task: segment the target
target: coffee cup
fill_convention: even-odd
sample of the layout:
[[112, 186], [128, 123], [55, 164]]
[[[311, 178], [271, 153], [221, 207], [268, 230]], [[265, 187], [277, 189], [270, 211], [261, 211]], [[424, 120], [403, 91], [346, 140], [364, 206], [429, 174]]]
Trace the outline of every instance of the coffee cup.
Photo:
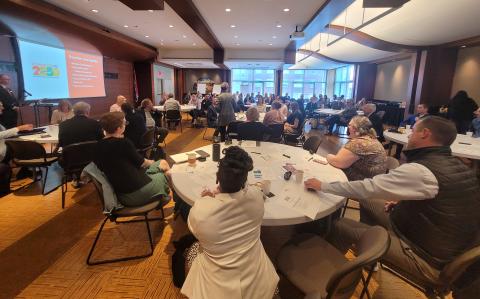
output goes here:
[[303, 182], [304, 172], [303, 170], [296, 170], [295, 173], [296, 182], [298, 183], [302, 183]]
[[266, 195], [270, 194], [271, 186], [271, 181], [269, 180], [263, 180], [261, 183], [263, 193]]
[[411, 125], [406, 125], [406, 130], [410, 130], [411, 129]]
[[189, 153], [187, 154], [188, 160], [188, 164], [193, 166], [194, 165], [196, 164], [196, 153]]

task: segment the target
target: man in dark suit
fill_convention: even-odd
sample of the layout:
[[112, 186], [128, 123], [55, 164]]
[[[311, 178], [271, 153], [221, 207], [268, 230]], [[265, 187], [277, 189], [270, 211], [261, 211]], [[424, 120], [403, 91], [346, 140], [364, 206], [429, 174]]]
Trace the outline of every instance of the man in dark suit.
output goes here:
[[10, 82], [10, 77], [5, 74], [0, 74], [0, 102], [4, 105], [4, 110], [2, 115], [0, 115], [0, 123], [7, 129], [9, 129], [17, 126], [17, 122], [18, 114], [17, 112], [18, 108], [18, 102], [16, 97], [12, 90], [9, 88]]
[[88, 117], [90, 112], [90, 105], [84, 102], [77, 102], [73, 107], [74, 117], [59, 124], [59, 147], [64, 147], [68, 145], [81, 142], [99, 140], [103, 138], [103, 132], [99, 122]]
[[372, 103], [370, 103], [362, 106], [362, 110], [364, 111], [364, 115], [368, 117], [371, 123], [377, 134], [379, 142], [380, 141], [381, 142], [385, 141], [383, 134], [383, 122], [381, 118], [376, 114], [376, 105]]

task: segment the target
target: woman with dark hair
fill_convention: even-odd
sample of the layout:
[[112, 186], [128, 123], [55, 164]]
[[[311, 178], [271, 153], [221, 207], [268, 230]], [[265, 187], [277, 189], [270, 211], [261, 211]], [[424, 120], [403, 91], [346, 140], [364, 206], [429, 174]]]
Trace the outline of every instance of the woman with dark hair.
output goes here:
[[194, 261], [183, 286], [181, 292], [190, 299], [211, 298], [229, 298], [234, 299], [245, 298], [260, 299], [273, 297], [279, 278], [260, 241], [260, 233], [264, 212], [264, 204], [262, 191], [258, 187], [247, 186], [247, 173], [253, 169], [253, 162], [249, 154], [239, 147], [233, 146], [224, 150], [225, 157], [219, 161], [217, 176], [218, 186], [216, 191], [204, 191], [201, 198], [197, 199], [190, 212], [188, 219], [188, 226], [199, 242], [201, 249]]
[[141, 148], [141, 139], [143, 135], [147, 130], [145, 119], [138, 112], [134, 110], [133, 106], [127, 102], [123, 104], [122, 103], [121, 108], [125, 116], [125, 118], [127, 123], [124, 134], [126, 138], [133, 142], [136, 148]]
[[103, 115], [99, 121], [105, 133], [104, 139], [98, 141], [97, 147], [93, 161], [100, 170], [105, 174], [120, 202], [125, 206], [141, 206], [153, 201], [158, 200], [157, 196], [163, 196], [167, 201], [169, 193], [168, 178], [169, 165], [165, 160], [155, 161], [143, 158], [136, 150], [131, 141], [123, 137], [126, 122], [124, 113], [120, 112], [111, 112]]
[[457, 128], [457, 132], [464, 135], [469, 128], [474, 117], [474, 111], [479, 108], [475, 101], [469, 97], [466, 91], [461, 90], [453, 97], [449, 105], [448, 110], [448, 116], [455, 124]]
[[291, 110], [291, 114], [287, 117], [287, 121], [284, 126], [284, 130], [286, 133], [290, 133], [290, 134], [298, 132], [303, 129], [301, 126], [304, 118], [302, 114], [299, 109], [298, 103], [294, 101], [290, 104]]

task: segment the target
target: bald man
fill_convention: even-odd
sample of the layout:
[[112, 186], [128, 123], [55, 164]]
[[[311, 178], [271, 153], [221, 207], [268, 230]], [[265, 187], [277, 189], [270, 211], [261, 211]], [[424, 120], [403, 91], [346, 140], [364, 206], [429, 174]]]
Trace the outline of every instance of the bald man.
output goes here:
[[0, 115], [0, 123], [7, 129], [13, 128], [17, 126], [18, 112], [17, 114], [18, 106], [18, 101], [13, 91], [9, 88], [10, 84], [10, 77], [5, 74], [0, 74], [0, 102], [3, 104], [4, 110], [2, 115]]

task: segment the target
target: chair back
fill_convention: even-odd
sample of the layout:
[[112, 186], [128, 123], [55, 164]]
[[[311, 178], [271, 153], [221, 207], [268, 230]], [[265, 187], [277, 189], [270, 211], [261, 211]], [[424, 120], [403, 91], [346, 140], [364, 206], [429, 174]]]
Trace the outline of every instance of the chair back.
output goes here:
[[42, 145], [38, 143], [33, 141], [15, 140], [6, 140], [6, 144], [10, 149], [12, 153], [13, 160], [23, 160], [42, 159], [40, 158], [46, 159], [46, 153], [45, 149]]
[[97, 190], [99, 200], [101, 204], [102, 210], [103, 212], [105, 209], [104, 196], [103, 191], [102, 184], [92, 175], [87, 176], [90, 178], [94, 185], [96, 190]]
[[181, 118], [181, 114], [179, 110], [167, 110], [165, 116], [167, 120], [180, 120]]
[[155, 133], [156, 129], [152, 127], [152, 128], [147, 129], [147, 131], [141, 136], [140, 141], [140, 150], [147, 149], [145, 148], [150, 148], [153, 144], [155, 140]]
[[227, 130], [226, 132], [230, 139], [238, 139], [238, 125], [244, 122], [241, 121], [235, 121], [228, 124]]
[[387, 172], [387, 173], [391, 170], [396, 168], [400, 165], [399, 161], [395, 158], [390, 156], [387, 156], [386, 164]]
[[317, 136], [311, 136], [305, 141], [302, 148], [308, 151], [312, 154], [316, 153], [319, 147], [323, 140], [321, 137]]
[[76, 143], [63, 147], [62, 152], [62, 161], [61, 165], [65, 172], [66, 173], [70, 173], [79, 172], [87, 165], [93, 160], [95, 151], [96, 149], [97, 141], [88, 141], [84, 142]]
[[383, 122], [383, 119], [385, 115], [386, 111], [377, 111], [376, 114]]
[[[359, 241], [355, 244], [356, 248], [356, 258], [342, 265], [331, 277], [328, 282], [326, 287], [327, 295], [326, 299], [335, 298], [350, 298], [354, 292], [356, 287], [361, 280], [363, 268], [367, 266], [372, 265], [383, 257], [388, 250], [390, 245], [390, 238], [387, 231], [383, 227], [377, 226], [372, 226], [364, 232]], [[340, 221], [350, 221], [344, 218]]]
[[267, 127], [271, 128], [272, 132], [269, 139], [270, 142], [274, 142], [278, 143], [282, 141], [282, 137], [284, 132], [284, 125], [282, 124], [272, 124]]
[[462, 276], [469, 267], [475, 263], [480, 260], [480, 246], [477, 241], [477, 246], [473, 247], [454, 259], [454, 260], [445, 266], [440, 273], [439, 277], [439, 281], [442, 285], [446, 291], [449, 291], [451, 286], [456, 280]]

